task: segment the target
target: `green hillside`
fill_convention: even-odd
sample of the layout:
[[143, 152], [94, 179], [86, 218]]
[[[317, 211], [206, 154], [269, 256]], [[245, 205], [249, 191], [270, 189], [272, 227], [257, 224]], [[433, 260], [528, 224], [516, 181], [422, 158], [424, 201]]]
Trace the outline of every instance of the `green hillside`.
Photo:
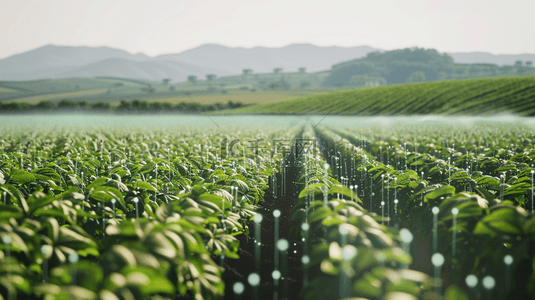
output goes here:
[[492, 78], [442, 81], [364, 88], [318, 95], [268, 103], [222, 112], [226, 114], [329, 114], [352, 115], [417, 115], [432, 114], [455, 115], [487, 115], [499, 113], [511, 113], [526, 116], [535, 116], [535, 77], [508, 77], [506, 78]]
[[535, 76], [535, 69], [530, 61], [517, 61], [514, 65], [500, 66], [493, 64], [463, 64], [455, 63], [452, 57], [446, 54], [441, 54], [433, 49], [410, 48], [381, 52], [368, 53], [366, 57], [344, 62], [334, 65], [321, 85], [324, 87], [343, 86], [364, 87], [373, 86], [446, 80], [455, 80], [477, 78], [492, 78], [516, 76]]

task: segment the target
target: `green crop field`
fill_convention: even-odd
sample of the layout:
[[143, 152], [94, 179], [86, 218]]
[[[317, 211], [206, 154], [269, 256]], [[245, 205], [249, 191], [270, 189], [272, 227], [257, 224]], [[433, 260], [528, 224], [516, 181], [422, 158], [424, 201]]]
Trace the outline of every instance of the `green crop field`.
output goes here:
[[474, 115], [511, 114], [526, 116], [535, 116], [535, 77], [508, 77], [504, 78], [491, 78], [443, 81], [364, 88], [306, 97], [264, 104], [217, 113], [222, 114], [329, 114], [352, 115], [424, 115], [428, 114], [447, 115]]
[[239, 102], [246, 105], [292, 99], [309, 95], [325, 93], [334, 89], [305, 88], [283, 89], [257, 89], [240, 82], [229, 82], [221, 78], [223, 87], [218, 85], [214, 86], [204, 82], [193, 84], [188, 82], [171, 85], [158, 82], [109, 77], [98, 77], [96, 78], [75, 78], [26, 81], [0, 82], [0, 103], [23, 103], [36, 105], [40, 102], [48, 102], [57, 103], [63, 100], [93, 104], [101, 102], [109, 104], [113, 107], [117, 106], [123, 101], [141, 100], [151, 102], [165, 103], [175, 105], [182, 102], [195, 103], [206, 105], [227, 103], [231, 101], [235, 103]]
[[258, 104], [277, 101], [292, 99], [307, 95], [311, 95], [325, 93], [326, 91], [318, 89], [316, 90], [288, 90], [266, 91], [231, 91], [224, 94], [210, 95], [194, 95], [190, 97], [182, 95], [178, 96], [159, 97], [157, 96], [146, 98], [150, 102], [162, 102], [175, 104], [181, 102], [192, 102], [206, 104], [225, 103], [229, 101], [238, 102], [245, 104]]
[[535, 122], [530, 118], [439, 117], [207, 116], [16, 116], [0, 118], [0, 299], [365, 299], [535, 299], [535, 227], [534, 202]]

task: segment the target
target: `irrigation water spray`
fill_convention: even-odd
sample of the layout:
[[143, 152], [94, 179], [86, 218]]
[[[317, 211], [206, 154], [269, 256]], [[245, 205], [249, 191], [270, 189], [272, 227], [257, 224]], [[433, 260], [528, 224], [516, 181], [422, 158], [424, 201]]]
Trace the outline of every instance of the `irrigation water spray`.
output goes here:
[[116, 217], [116, 209], [115, 207], [116, 199], [114, 198], [111, 200], [113, 211], [114, 220]]
[[260, 213], [256, 213], [253, 219], [255, 224], [255, 238], [254, 242], [255, 248], [255, 269], [258, 274], [260, 274], [261, 249], [261, 223], [263, 219], [263, 217]]
[[431, 261], [434, 267], [434, 281], [435, 291], [437, 294], [441, 294], [441, 288], [442, 284], [441, 279], [441, 268], [444, 263], [444, 258], [442, 254], [438, 253], [434, 253], [431, 258]]
[[274, 270], [272, 273], [272, 277], [274, 281], [273, 299], [276, 300], [278, 300], [279, 285], [279, 281], [281, 277], [281, 272], [278, 270]]
[[394, 227], [397, 231], [399, 228], [399, 222], [397, 206], [399, 201], [397, 200], [399, 199], [394, 199]]
[[6, 252], [7, 268], [6, 266], [7, 272], [7, 284], [8, 282], [7, 291], [7, 300], [11, 300], [11, 281], [12, 283], [11, 275], [11, 262], [10, 247], [12, 240], [13, 239], [9, 236], [7, 235], [3, 237], [3, 241], [5, 245]]
[[373, 197], [375, 194], [373, 190], [373, 177], [374, 176], [370, 175], [370, 210], [368, 211], [372, 212], [373, 204]]
[[78, 262], [79, 258], [78, 254], [74, 253], [70, 253], [68, 257], [69, 262], [74, 265], [74, 268], [72, 278], [72, 285], [77, 285], [77, 269], [75, 264]]
[[253, 298], [256, 300], [258, 299], [258, 292], [257, 290], [260, 283], [260, 277], [258, 273], [251, 273], [248, 277], [248, 282], [253, 288]]
[[504, 190], [505, 186], [505, 179], [503, 174], [501, 174], [500, 177], [500, 201], [503, 201]]
[[49, 245], [43, 245], [40, 250], [43, 255], [42, 269], [42, 273], [43, 283], [47, 283], [48, 279], [48, 257], [51, 253], [51, 251], [49, 251]]
[[133, 199], [133, 201], [135, 204], [136, 210], [135, 208], [136, 212], [136, 219], [139, 219], [139, 213], [138, 204], [139, 200], [137, 197]]
[[390, 191], [390, 182], [391, 178], [389, 174], [387, 180], [387, 209], [386, 216], [388, 217], [387, 226], [390, 226]]
[[437, 250], [438, 244], [438, 218], [439, 208], [435, 206], [435, 207], [432, 208], [433, 218], [433, 234], [432, 247], [433, 253], [437, 253], [438, 249]]
[[382, 189], [381, 187], [382, 193], [382, 200], [381, 205], [383, 208], [383, 218], [384, 216], [384, 206], [385, 202], [384, 189], [384, 174], [381, 174], [381, 179]]
[[[273, 211], [274, 220], [275, 224], [274, 237], [274, 242], [276, 246], [279, 239], [279, 219], [281, 215], [281, 211], [277, 209]], [[278, 251], [276, 247], [274, 247], [274, 270], [278, 270], [279, 266], [279, 255]]]
[[505, 287], [507, 293], [510, 289], [511, 283], [511, 266], [513, 262], [513, 257], [509, 254], [504, 256], [504, 263], [506, 267], [505, 282]]
[[531, 190], [531, 211], [533, 214], [534, 210], [534, 176], [535, 170], [531, 170], [531, 181], [532, 185]]
[[488, 275], [482, 279], [482, 284], [483, 286], [486, 290], [486, 295], [485, 299], [489, 299], [488, 300], [492, 299], [492, 291], [494, 288], [496, 283], [494, 278], [492, 276]]
[[302, 261], [304, 269], [303, 272], [303, 283], [305, 287], [307, 286], [308, 282], [308, 265], [310, 261], [310, 259], [308, 255], [308, 232], [310, 227], [308, 223], [304, 223], [300, 226], [304, 234], [303, 243], [303, 252]]
[[350, 296], [351, 290], [350, 278], [351, 268], [351, 260], [356, 256], [357, 252], [357, 248], [351, 245], [345, 245], [342, 249], [342, 262], [341, 266], [340, 275], [339, 298], [346, 298]]
[[[401, 239], [403, 244], [403, 248], [404, 252], [410, 255], [410, 244], [412, 243], [413, 239], [413, 235], [408, 229], [404, 228], [402, 228], [399, 233]], [[407, 269], [409, 266], [405, 264], [403, 266], [404, 269]]]
[[276, 245], [278, 249], [281, 253], [281, 267], [282, 271], [281, 273], [284, 286], [282, 295], [284, 296], [282, 297], [288, 298], [288, 280], [287, 275], [288, 277], [287, 258], [287, 252], [289, 245], [288, 241], [285, 239], [280, 239], [277, 243]]
[[456, 249], [456, 238], [457, 228], [456, 230], [457, 224], [457, 216], [459, 212], [459, 209], [455, 207], [455, 208], [452, 209], [453, 220], [452, 231], [452, 261], [453, 259], [452, 265], [452, 269], [456, 268], [455, 267], [455, 262], [454, 264], [455, 259]]

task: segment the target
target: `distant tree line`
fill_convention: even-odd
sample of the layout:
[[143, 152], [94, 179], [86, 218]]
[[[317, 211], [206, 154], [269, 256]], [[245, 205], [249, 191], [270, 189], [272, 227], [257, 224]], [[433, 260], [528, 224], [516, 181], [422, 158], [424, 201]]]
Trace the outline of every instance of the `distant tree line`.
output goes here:
[[246, 105], [240, 102], [229, 101], [226, 103], [204, 104], [192, 102], [182, 102], [175, 104], [164, 102], [150, 102], [138, 99], [130, 101], [122, 100], [118, 106], [112, 106], [108, 103], [104, 102], [88, 103], [85, 101], [72, 101], [67, 99], [63, 99], [57, 103], [46, 101], [42, 101], [36, 104], [23, 103], [19, 102], [3, 103], [0, 102], [0, 114], [42, 113], [69, 113], [73, 112], [94, 113], [134, 114], [182, 113], [192, 114], [238, 108]]
[[463, 64], [455, 63], [452, 57], [446, 54], [441, 54], [433, 49], [412, 48], [381, 52], [368, 53], [366, 57], [333, 65], [329, 75], [323, 83], [323, 87], [341, 86], [353, 86], [357, 87], [418, 82], [442, 80], [512, 76], [535, 75], [535, 70], [531, 61], [516, 61], [514, 65], [506, 66], [500, 66], [493, 64]]

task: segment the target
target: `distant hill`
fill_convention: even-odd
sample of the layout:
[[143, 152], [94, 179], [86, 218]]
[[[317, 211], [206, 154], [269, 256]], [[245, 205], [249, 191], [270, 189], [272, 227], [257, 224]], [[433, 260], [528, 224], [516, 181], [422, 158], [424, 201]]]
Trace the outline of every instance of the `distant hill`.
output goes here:
[[14, 55], [0, 60], [0, 80], [27, 80], [47, 78], [61, 78], [63, 72], [67, 72], [75, 68], [105, 60], [111, 58], [120, 58], [135, 61], [146, 60], [150, 58], [143, 54], [132, 54], [123, 50], [106, 47], [89, 47], [81, 46], [77, 47], [48, 45], [30, 51]]
[[[5, 58], [0, 60], [0, 81], [31, 80], [53, 78], [109, 76], [122, 77], [154, 81], [160, 81], [164, 78], [171, 78], [173, 82], [185, 82], [188, 75], [194, 75], [201, 79], [208, 74], [214, 74], [218, 77], [240, 75], [243, 69], [251, 69], [253, 74], [272, 73], [274, 68], [282, 68], [282, 73], [297, 72], [302, 66], [309, 73], [329, 71], [333, 65], [343, 65], [342, 63], [364, 58], [369, 54], [374, 52], [385, 53], [389, 52], [367, 46], [349, 47], [322, 47], [309, 44], [294, 44], [278, 48], [256, 47], [252, 48], [230, 47], [214, 44], [206, 44], [195, 48], [178, 53], [173, 53], [150, 57], [141, 53], [133, 54], [123, 50], [107, 47], [65, 46], [49, 45]], [[449, 53], [454, 63], [471, 63], [505, 65], [513, 65], [515, 61], [535, 61], [535, 54], [509, 55], [495, 55], [483, 52], [472, 53]], [[459, 78], [478, 77], [469, 73], [469, 67], [466, 67]], [[387, 83], [397, 83], [401, 80], [391, 80], [380, 72]], [[356, 78], [361, 83], [369, 82], [370, 78]], [[326, 80], [330, 86], [344, 82]], [[429, 70], [426, 74], [427, 80], [434, 76]], [[437, 79], [444, 79], [437, 74]], [[371, 78], [372, 83], [378, 78]]]
[[151, 80], [160, 80], [164, 78], [178, 78], [185, 82], [188, 75], [195, 74], [210, 74], [208, 73], [220, 74], [226, 72], [224, 70], [172, 61], [135, 61], [118, 58], [111, 58], [86, 65], [58, 74], [58, 77], [103, 77], [107, 76], [125, 78], [131, 78]]
[[447, 54], [442, 54], [433, 49], [412, 48], [368, 53], [365, 57], [344, 62], [333, 66], [323, 84], [324, 87], [343, 86], [352, 86], [359, 87], [418, 82], [457, 79], [516, 76], [523, 75], [535, 75], [535, 68], [530, 64], [521, 63], [513, 65], [501, 66], [494, 64], [464, 64], [456, 63], [452, 57]]
[[367, 53], [378, 50], [366, 46], [346, 48], [342, 47], [320, 47], [308, 44], [297, 44], [279, 48], [271, 48], [259, 47], [249, 49], [241, 48], [232, 48], [220, 45], [208, 44], [176, 54], [169, 54], [152, 57], [142, 54], [132, 54], [123, 50], [106, 47], [87, 47], [47, 45], [30, 51], [8, 57], [0, 60], [0, 80], [6, 81], [19, 80], [31, 80], [49, 78], [62, 78], [74, 76], [92, 77], [97, 76], [122, 76], [130, 78], [159, 81], [165, 78], [170, 78], [175, 82], [185, 82], [189, 74], [204, 78], [206, 74], [212, 73], [218, 76], [239, 75], [243, 69], [252, 69], [253, 73], [272, 72], [274, 68], [282, 68], [284, 72], [297, 72], [299, 67], [305, 67], [309, 73], [326, 70], [336, 63], [365, 56]]
[[208, 67], [216, 67], [220, 69], [224, 69], [234, 75], [241, 74], [243, 69], [252, 69], [254, 73], [272, 73], [274, 68], [282, 68], [284, 72], [297, 72], [300, 67], [305, 67], [307, 72], [315, 72], [328, 70], [334, 64], [353, 59], [363, 57], [367, 54], [379, 50], [367, 46], [351, 47], [346, 48], [334, 46], [328, 47], [321, 47], [310, 44], [294, 44], [279, 48], [275, 48], [257, 47], [248, 49], [244, 48], [231, 48], [224, 46], [213, 44], [206, 44], [193, 49], [176, 54], [168, 54], [155, 57], [156, 60], [169, 60], [181, 62], [187, 62], [194, 65]]
[[500, 66], [509, 65], [514, 65], [515, 62], [519, 60], [524, 62], [529, 61], [535, 63], [535, 54], [503, 54], [497, 55], [485, 52], [470, 52], [466, 53], [446, 53], [452, 57], [455, 63], [472, 64], [495, 64]]
[[525, 116], [535, 116], [535, 77], [519, 77], [494, 78], [459, 80], [406, 84], [356, 89], [268, 103], [228, 111], [224, 114], [304, 114], [333, 115], [359, 115], [363, 116], [380, 115], [479, 115], [506, 114], [513, 114]]

